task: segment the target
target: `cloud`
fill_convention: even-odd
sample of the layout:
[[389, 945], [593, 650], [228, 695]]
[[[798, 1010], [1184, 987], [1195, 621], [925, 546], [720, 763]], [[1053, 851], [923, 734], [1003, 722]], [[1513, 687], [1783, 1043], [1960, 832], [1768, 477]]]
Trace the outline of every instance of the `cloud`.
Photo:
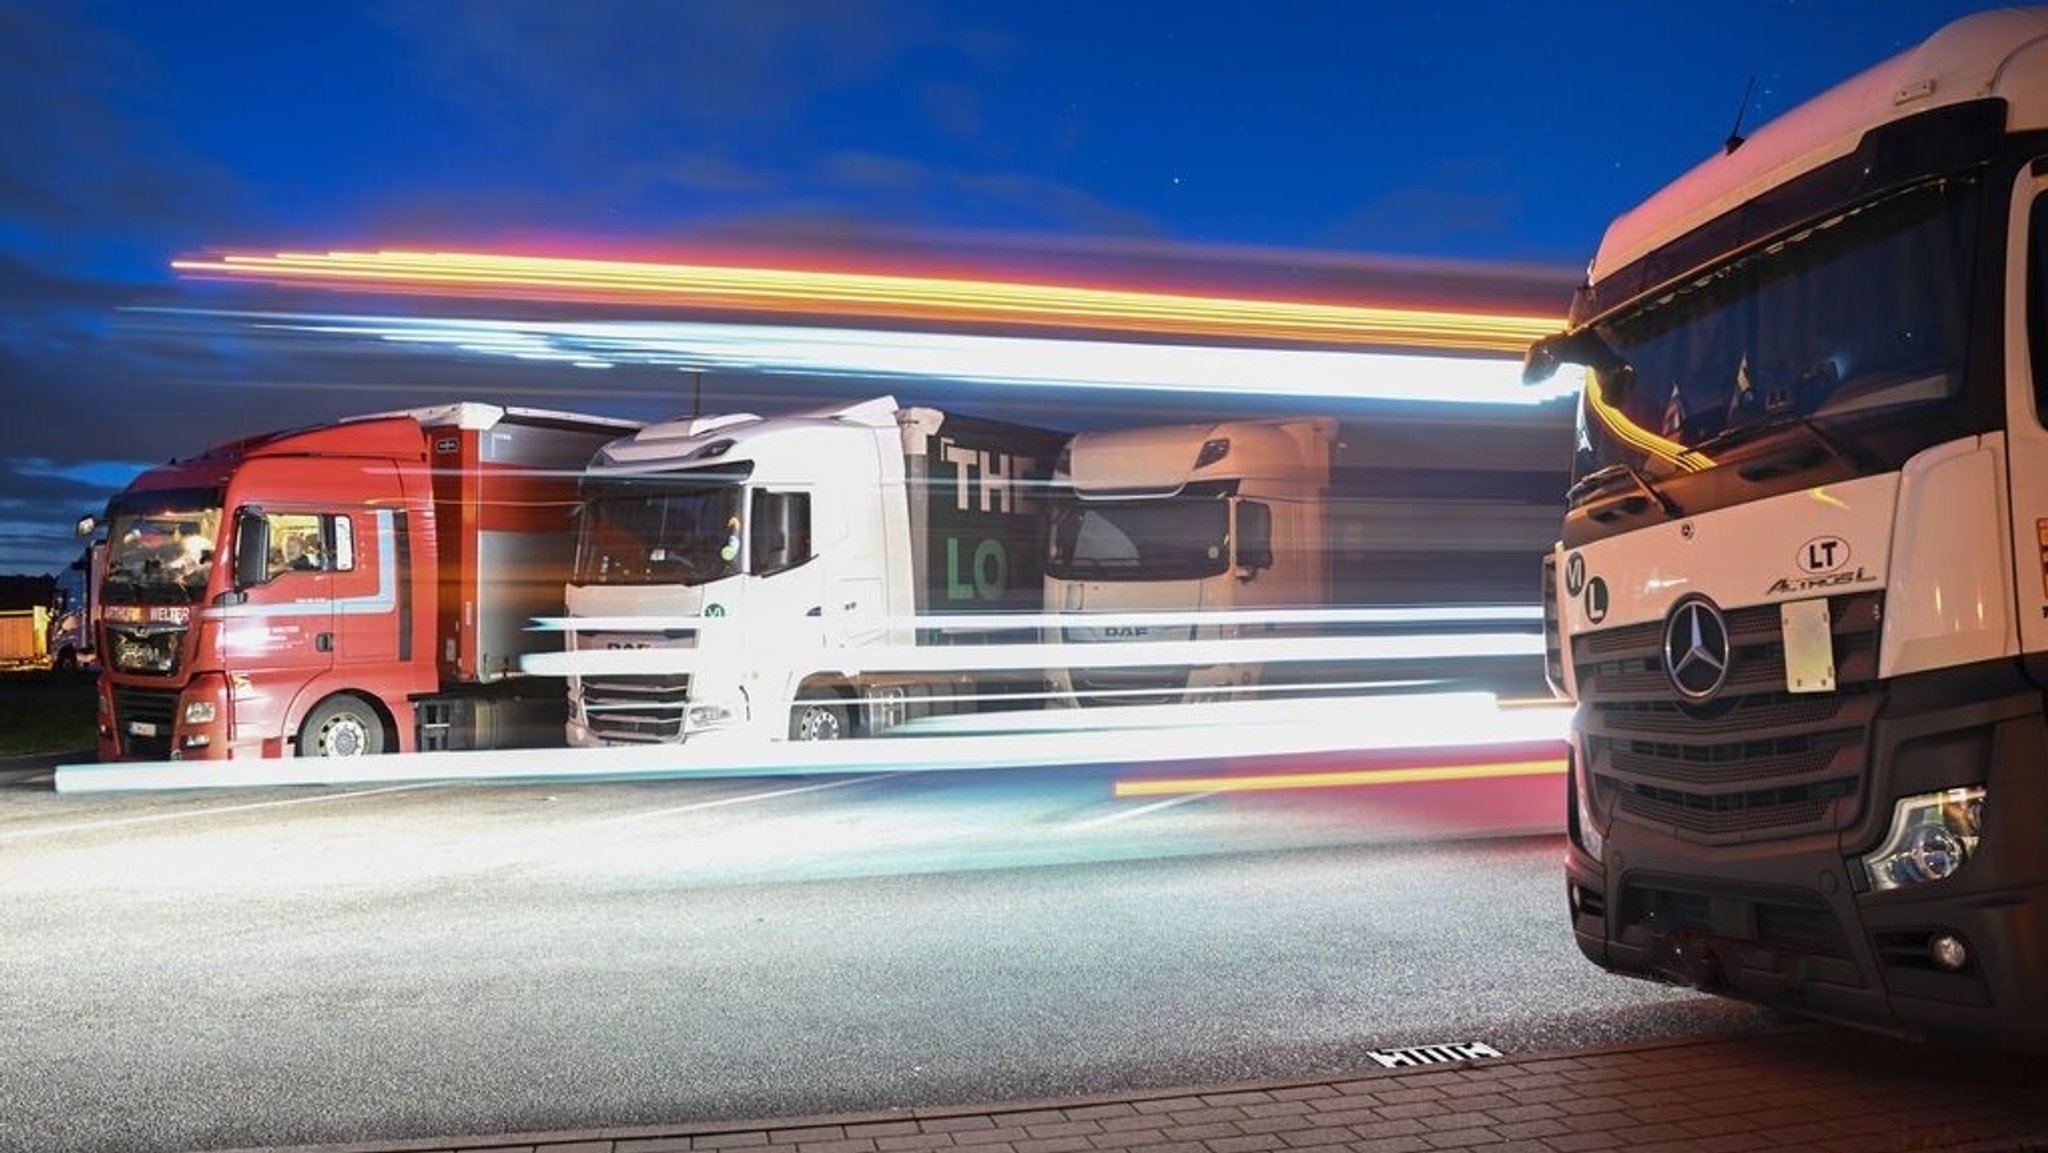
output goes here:
[[1332, 229], [1326, 243], [1383, 252], [1488, 255], [1514, 248], [1527, 208], [1511, 175], [1496, 161], [1460, 160], [1437, 165], [1420, 180], [1404, 181], [1367, 198]]
[[937, 219], [1000, 220], [1015, 228], [1035, 227], [1100, 235], [1153, 235], [1161, 230], [1147, 215], [1120, 207], [1075, 186], [1029, 173], [1010, 171], [981, 171], [864, 151], [840, 151], [827, 156], [818, 169], [819, 184], [846, 191], [845, 203], [858, 204], [865, 195], [867, 211], [882, 219], [903, 224]]
[[411, 44], [426, 78], [440, 91], [522, 137], [540, 132], [562, 142], [609, 143], [666, 129], [697, 137], [737, 140], [765, 125], [782, 125], [838, 87], [867, 79], [934, 36], [934, 19], [922, 4], [885, 4], [878, 0], [748, 0], [746, 4], [674, 3], [663, 0], [618, 0], [596, 5], [569, 5], [550, 0], [455, 0], [437, 4], [390, 4], [384, 11], [385, 21]]
[[981, 141], [986, 130], [986, 121], [977, 92], [966, 85], [948, 82], [931, 82], [920, 89], [920, 99], [926, 113], [940, 131], [953, 139], [970, 142]]
[[0, 5], [0, 152], [0, 247], [50, 264], [118, 260], [154, 262], [166, 238], [189, 241], [200, 236], [211, 221], [244, 208], [244, 188], [223, 169], [180, 143], [172, 126], [156, 121], [147, 98], [150, 85], [159, 81], [147, 56], [127, 41], [83, 23], [72, 5]]
[[[112, 474], [83, 477], [52, 469], [50, 462], [31, 459], [16, 461], [0, 459], [0, 516], [0, 572], [42, 572], [59, 570], [78, 554], [81, 547], [72, 529], [79, 516], [97, 514], [119, 483], [112, 483]], [[126, 466], [121, 470], [131, 476], [138, 466]]]

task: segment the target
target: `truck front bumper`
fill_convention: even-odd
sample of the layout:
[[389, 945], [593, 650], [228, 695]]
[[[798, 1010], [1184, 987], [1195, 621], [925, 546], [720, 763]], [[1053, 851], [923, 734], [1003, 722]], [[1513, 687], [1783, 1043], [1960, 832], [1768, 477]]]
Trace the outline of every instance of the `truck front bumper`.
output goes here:
[[[1785, 839], [1709, 844], [1672, 828], [1611, 814], [1596, 856], [1576, 832], [1567, 846], [1567, 900], [1576, 942], [1588, 959], [1614, 972], [1698, 988], [1818, 1017], [1931, 1039], [1967, 1040], [2048, 1052], [2048, 855], [2040, 847], [2039, 830], [2048, 826], [2048, 733], [2038, 695], [2027, 692], [1988, 702], [1954, 703], [1902, 716], [1896, 711], [1875, 726], [1868, 788], [1855, 819], [1836, 831]], [[1876, 890], [1862, 861], [1887, 835], [1896, 798], [1973, 784], [1986, 787], [1983, 834], [1976, 850], [1952, 877], [1887, 890]], [[1963, 943], [1967, 958], [1958, 968], [1943, 964], [1943, 938]]]

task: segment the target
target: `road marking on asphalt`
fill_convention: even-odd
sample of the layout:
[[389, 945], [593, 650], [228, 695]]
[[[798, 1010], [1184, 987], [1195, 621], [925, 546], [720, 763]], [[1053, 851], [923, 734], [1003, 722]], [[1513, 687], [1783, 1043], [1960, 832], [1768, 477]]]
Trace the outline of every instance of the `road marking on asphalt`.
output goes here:
[[891, 772], [851, 778], [839, 779], [820, 783], [729, 797], [596, 819], [584, 823], [584, 827], [620, 824], [662, 816], [725, 807], [788, 796], [846, 787], [899, 775]]
[[1368, 1051], [1367, 1056], [1384, 1068], [1410, 1067], [1503, 1057], [1503, 1053], [1483, 1042], [1462, 1042], [1460, 1043], [1416, 1046]]
[[1218, 795], [1215, 791], [1185, 794], [1154, 802], [1071, 823], [1065, 827], [1071, 830], [1084, 829], [1114, 824], [1168, 808], [1204, 799]]
[[239, 812], [317, 803], [411, 790], [436, 787], [444, 782], [416, 782], [377, 788], [200, 809], [76, 823], [0, 833], [0, 843], [29, 839], [38, 837], [197, 818]]

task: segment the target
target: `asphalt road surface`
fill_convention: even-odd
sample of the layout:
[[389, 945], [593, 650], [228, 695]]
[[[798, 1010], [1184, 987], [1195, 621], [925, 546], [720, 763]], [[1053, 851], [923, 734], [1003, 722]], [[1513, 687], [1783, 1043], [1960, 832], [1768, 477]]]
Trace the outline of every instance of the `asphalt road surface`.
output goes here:
[[31, 769], [0, 788], [0, 987], [7, 1037], [0, 1066], [0, 1150], [178, 1150], [802, 1115], [916, 1105], [963, 1104], [1356, 1070], [1372, 1047], [1479, 1040], [1508, 1054], [1760, 1027], [1756, 1010], [1601, 974], [1577, 955], [1564, 922], [1556, 777], [1287, 793], [1115, 799], [1105, 769], [559, 785], [425, 785], [115, 796], [59, 796]]

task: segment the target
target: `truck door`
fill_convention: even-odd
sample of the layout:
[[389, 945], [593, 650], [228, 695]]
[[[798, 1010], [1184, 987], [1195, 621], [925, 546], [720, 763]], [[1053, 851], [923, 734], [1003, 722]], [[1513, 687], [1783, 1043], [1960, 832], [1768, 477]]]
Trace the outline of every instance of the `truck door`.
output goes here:
[[[260, 731], [275, 728], [281, 712], [307, 682], [334, 664], [333, 579], [324, 542], [324, 518], [321, 513], [272, 507], [260, 511], [245, 509], [237, 515], [237, 573], [241, 602], [225, 608], [224, 653], [230, 668], [245, 676], [253, 691], [236, 695], [237, 722], [254, 726]], [[260, 558], [240, 556], [240, 550], [261, 547], [265, 554]]]
[[829, 602], [822, 564], [817, 563], [812, 533], [813, 493], [801, 487], [772, 490], [758, 489], [751, 493], [747, 524], [748, 542], [747, 618], [751, 645], [775, 646], [764, 657], [774, 663], [786, 663], [800, 676], [821, 669], [826, 641], [839, 626], [840, 606]]
[[[2013, 229], [2007, 271], [2007, 293], [2024, 302], [2024, 329], [2030, 355], [2008, 366], [2007, 415], [2007, 456], [2010, 490], [2016, 605], [2020, 649], [2026, 654], [2048, 653], [2048, 424], [2044, 424], [2048, 394], [2048, 176], [2035, 175], [2043, 170], [2042, 159], [2021, 168], [2014, 194]], [[1985, 541], [1979, 551], [1991, 552]]]
[[367, 666], [392, 664], [410, 655], [410, 621], [401, 610], [405, 585], [401, 514], [390, 509], [356, 509], [323, 517], [323, 527], [329, 538], [336, 664], [367, 671]]

